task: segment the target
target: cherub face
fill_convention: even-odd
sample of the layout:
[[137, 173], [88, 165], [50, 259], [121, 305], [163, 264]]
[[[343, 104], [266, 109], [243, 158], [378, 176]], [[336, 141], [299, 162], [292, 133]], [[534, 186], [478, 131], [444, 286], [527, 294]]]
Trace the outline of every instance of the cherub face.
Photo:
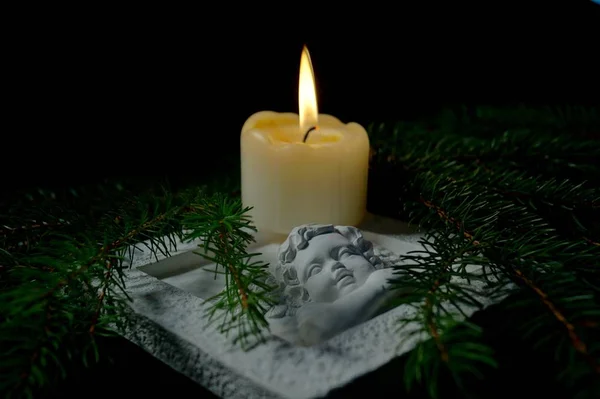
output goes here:
[[339, 233], [328, 233], [314, 237], [310, 240], [307, 248], [298, 251], [294, 260], [291, 265], [296, 270], [299, 281], [307, 291], [313, 301], [318, 302], [331, 302], [361, 286], [366, 280], [368, 276], [377, 269], [364, 257], [360, 250], [347, 239]]

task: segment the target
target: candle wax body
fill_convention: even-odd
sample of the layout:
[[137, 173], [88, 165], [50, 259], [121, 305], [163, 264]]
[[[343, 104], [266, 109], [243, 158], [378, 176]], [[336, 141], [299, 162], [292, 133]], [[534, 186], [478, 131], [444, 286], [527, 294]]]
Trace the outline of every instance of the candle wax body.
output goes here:
[[244, 205], [254, 207], [249, 212], [256, 227], [260, 230], [288, 234], [293, 227], [308, 223], [316, 223], [357, 226], [362, 220], [366, 211], [366, 202], [369, 152], [369, 140], [365, 129], [357, 123], [344, 124], [335, 117], [324, 114], [319, 115], [319, 129], [311, 132], [305, 144], [303, 140], [305, 132], [300, 132], [298, 114], [263, 111], [251, 116], [243, 126], [241, 136], [241, 181], [242, 201]]

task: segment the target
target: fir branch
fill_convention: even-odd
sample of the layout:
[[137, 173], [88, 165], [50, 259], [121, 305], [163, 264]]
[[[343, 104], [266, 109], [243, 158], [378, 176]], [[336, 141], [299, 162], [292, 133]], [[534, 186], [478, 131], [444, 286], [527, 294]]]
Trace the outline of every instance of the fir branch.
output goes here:
[[[597, 212], [600, 192], [594, 183], [600, 175], [600, 169], [593, 161], [600, 153], [600, 143], [532, 133], [530, 127], [514, 123], [509, 127], [518, 129], [492, 136], [489, 132], [479, 136], [468, 134], [474, 130], [464, 129], [461, 136], [446, 129], [427, 130], [415, 125], [372, 125], [370, 133], [376, 146], [372, 160], [372, 173], [377, 181], [377, 173], [400, 176], [404, 185], [396, 192], [400, 201], [387, 204], [396, 217], [407, 217], [436, 233], [426, 237], [423, 245], [435, 249], [403, 257], [408, 263], [399, 268], [410, 272], [410, 278], [395, 283], [413, 286], [416, 294], [406, 300], [415, 304], [415, 317], [410, 320], [420, 324], [420, 331], [431, 337], [438, 356], [423, 353], [428, 344], [424, 343], [411, 353], [409, 361], [420, 373], [407, 366], [405, 377], [408, 385], [415, 381], [435, 386], [432, 376], [441, 364], [449, 370], [459, 386], [465, 371], [472, 374], [476, 368], [463, 360], [452, 359], [448, 346], [443, 345], [444, 339], [452, 330], [440, 328], [444, 316], [456, 321], [462, 306], [479, 306], [478, 294], [463, 285], [452, 283], [452, 274], [468, 280], [483, 280], [489, 289], [488, 298], [525, 295], [526, 300], [517, 302], [517, 310], [524, 313], [523, 323], [514, 326], [533, 342], [538, 350], [549, 350], [564, 337], [570, 345], [560, 345], [567, 359], [576, 359], [569, 353], [576, 353], [588, 365], [587, 369], [578, 366], [576, 360], [568, 366], [560, 366], [562, 381], [584, 381], [591, 373], [597, 376], [599, 360], [598, 350], [592, 338], [600, 320], [597, 292], [600, 279], [598, 272], [600, 253], [595, 243], [599, 233]], [[468, 271], [466, 263], [481, 266], [481, 276]], [[453, 303], [456, 312], [453, 317], [444, 303]], [[470, 128], [482, 128], [481, 119]], [[447, 265], [452, 265], [449, 275], [445, 276]], [[507, 311], [517, 311], [508, 305]], [[475, 346], [481, 345], [472, 337]], [[393, 139], [377, 139], [386, 136]]]
[[[156, 256], [158, 252], [173, 249], [171, 242], [173, 235], [182, 235], [181, 219], [192, 201], [202, 193], [199, 189], [174, 196], [165, 192], [160, 197], [153, 192], [146, 196], [127, 197], [118, 208], [119, 213], [117, 221], [112, 213], [106, 213], [93, 223], [88, 218], [74, 218], [78, 223], [65, 223], [56, 231], [40, 233], [27, 250], [2, 251], [2, 290], [0, 294], [0, 335], [3, 349], [0, 364], [3, 375], [0, 390], [8, 396], [34, 395], [48, 385], [65, 376], [65, 364], [74, 360], [77, 354], [84, 365], [99, 359], [94, 335], [112, 335], [126, 326], [126, 302], [128, 298], [123, 279], [123, 254], [142, 239], [150, 237], [152, 253]], [[15, 247], [14, 241], [22, 238], [11, 234], [8, 248]], [[18, 220], [18, 213], [14, 212], [14, 220]], [[30, 215], [31, 211], [22, 214]]]
[[440, 353], [441, 360], [446, 363], [449, 361], [448, 351], [446, 347], [442, 341], [440, 337], [436, 323], [433, 316], [434, 308], [434, 302], [435, 294], [439, 288], [441, 284], [441, 278], [436, 279], [431, 288], [428, 292], [426, 298], [425, 302], [423, 306], [426, 318], [426, 323], [430, 334], [433, 338]]
[[190, 230], [185, 239], [200, 239], [202, 251], [196, 253], [215, 263], [215, 273], [224, 273], [226, 284], [225, 290], [211, 299], [212, 305], [208, 310], [209, 322], [220, 321], [219, 330], [228, 335], [232, 330], [235, 334], [234, 343], [239, 343], [246, 349], [264, 340], [264, 331], [269, 329], [264, 314], [274, 303], [269, 294], [273, 287], [268, 286], [265, 281], [268, 275], [267, 264], [251, 261], [257, 254], [247, 253], [246, 247], [255, 240], [251, 232], [257, 230], [253, 226], [247, 213], [250, 208], [243, 208], [239, 199], [232, 199], [217, 193], [214, 197], [208, 198], [192, 206], [192, 212], [185, 217], [185, 228]]
[[[514, 275], [536, 294], [556, 319], [560, 323], [564, 326], [569, 338], [571, 341], [574, 349], [586, 358], [596, 373], [600, 373], [600, 365], [593, 359], [587, 351], [587, 346], [580, 338], [575, 331], [574, 325], [569, 321], [549, 297], [541, 288], [534, 284], [532, 280], [526, 277], [522, 271], [518, 268], [514, 268]], [[456, 226], [458, 230], [462, 232], [463, 236], [475, 245], [480, 245], [479, 241], [473, 239], [473, 235], [469, 233], [462, 228], [462, 223], [449, 216], [442, 210], [438, 207], [433, 205], [428, 201], [424, 201], [425, 205], [436, 210], [437, 215], [447, 223]], [[584, 295], [583, 297], [587, 299], [592, 297]], [[526, 257], [531, 255], [526, 255]]]
[[[98, 303], [96, 308], [96, 312], [94, 313], [93, 318], [90, 324], [89, 333], [94, 334], [96, 326], [98, 322], [107, 293], [109, 286], [112, 281], [111, 276], [113, 268], [113, 264], [110, 260], [107, 263], [107, 270], [104, 276], [104, 284], [102, 284], [101, 292], [99, 296]], [[126, 294], [125, 290], [121, 291]]]
[[9, 234], [15, 234], [19, 232], [27, 231], [44, 228], [48, 229], [55, 228], [59, 228], [70, 222], [60, 220], [54, 223], [48, 223], [44, 221], [40, 222], [36, 220], [30, 220], [28, 225], [17, 226], [15, 227], [10, 227], [5, 225], [0, 227], [0, 235], [5, 236]]
[[559, 322], [564, 326], [575, 350], [584, 356], [590, 363], [593, 369], [598, 373], [600, 373], [600, 364], [598, 364], [592, 359], [587, 351], [587, 346], [576, 333], [574, 325], [566, 319], [562, 312], [557, 307], [549, 298], [547, 294], [538, 287], [518, 269], [515, 269], [515, 275], [520, 279], [531, 289], [538, 295], [543, 303], [553, 315], [556, 319]]
[[[470, 275], [466, 270], [466, 266], [473, 263], [484, 247], [474, 240], [457, 240], [436, 230], [436, 233], [428, 234], [422, 242], [424, 251], [414, 251], [401, 257], [407, 263], [394, 267], [410, 276], [393, 282], [404, 287], [411, 287], [415, 289], [413, 295], [403, 298], [403, 302], [409, 304], [415, 309], [414, 316], [400, 320], [401, 342], [413, 334], [424, 334], [431, 337], [436, 349], [437, 357], [430, 353], [425, 356], [420, 352], [428, 347], [426, 341], [418, 344], [416, 349], [411, 352], [405, 370], [405, 380], [409, 389], [415, 381], [427, 385], [431, 397], [437, 397], [436, 381], [432, 380], [432, 376], [437, 376], [441, 365], [450, 372], [456, 383], [460, 385], [466, 374], [479, 376], [478, 370], [483, 366], [496, 367], [492, 349], [481, 342], [481, 329], [472, 324], [463, 324], [458, 321], [466, 315], [464, 307], [474, 307], [483, 310], [483, 305], [476, 297], [478, 293], [458, 281], [466, 279], [476, 280], [489, 279], [486, 275]], [[496, 295], [503, 294], [502, 290], [507, 288], [507, 281], [496, 281]], [[416, 329], [409, 324], [418, 324]]]
[[502, 107], [482, 105], [474, 106], [461, 105], [457, 107], [444, 109], [436, 121], [443, 126], [446, 133], [460, 132], [464, 134], [489, 137], [508, 129], [527, 127], [545, 131], [554, 134], [567, 132], [571, 135], [575, 134], [585, 138], [598, 139], [600, 130], [600, 109], [596, 107], [572, 105], [558, 106], [539, 106], [535, 107], [522, 105]]
[[[251, 222], [238, 200], [230, 201], [226, 195], [208, 196], [206, 188], [194, 188], [174, 194], [166, 191], [151, 191], [146, 195], [136, 196], [124, 195], [121, 202], [111, 199], [112, 208], [105, 209], [98, 206], [93, 213], [82, 216], [70, 209], [72, 219], [53, 230], [40, 228], [22, 229], [32, 237], [27, 248], [15, 244], [23, 238], [11, 230], [5, 237], [6, 248], [0, 254], [2, 260], [0, 306], [2, 344], [9, 348], [0, 359], [0, 368], [13, 371], [3, 378], [2, 393], [33, 395], [58, 377], [64, 377], [64, 364], [78, 354], [85, 365], [99, 357], [94, 337], [98, 335], [111, 335], [126, 327], [127, 294], [123, 277], [123, 267], [130, 267], [133, 261], [133, 249], [144, 244], [158, 260], [158, 254], [169, 257], [179, 240], [203, 237], [207, 245], [202, 255], [225, 267], [227, 287], [217, 299], [211, 313], [215, 318], [226, 316], [220, 330], [227, 333], [235, 329], [236, 339], [246, 346], [268, 326], [263, 316], [272, 301], [268, 294], [271, 288], [264, 281], [267, 274], [264, 264], [252, 261], [256, 254], [247, 254], [246, 247], [253, 239]], [[15, 227], [31, 219], [33, 215], [54, 206], [55, 195], [38, 202], [38, 211], [11, 209], [9, 218]], [[127, 259], [129, 266], [123, 263]]]

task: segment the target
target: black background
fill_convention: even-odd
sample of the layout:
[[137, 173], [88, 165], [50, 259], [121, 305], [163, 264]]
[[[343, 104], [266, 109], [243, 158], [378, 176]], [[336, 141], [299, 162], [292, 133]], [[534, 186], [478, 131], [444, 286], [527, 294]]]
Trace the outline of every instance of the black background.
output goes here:
[[298, 4], [289, 9], [258, 5], [247, 11], [232, 5], [217, 9], [214, 5], [196, 9], [87, 10], [78, 14], [53, 9], [51, 19], [42, 12], [21, 15], [22, 20], [9, 37], [4, 64], [8, 66], [9, 97], [3, 134], [2, 164], [8, 171], [4, 189], [24, 185], [89, 182], [105, 176], [192, 173], [226, 166], [225, 153], [235, 160], [238, 150], [240, 129], [247, 117], [260, 110], [297, 111], [298, 68], [302, 44], [309, 45], [316, 76], [320, 112], [333, 114], [346, 122], [410, 118], [436, 113], [443, 105], [459, 103], [513, 104], [519, 102], [557, 104], [598, 102], [597, 47], [598, 5], [583, 1], [555, 5], [533, 4], [476, 6], [427, 4], [350, 10]]

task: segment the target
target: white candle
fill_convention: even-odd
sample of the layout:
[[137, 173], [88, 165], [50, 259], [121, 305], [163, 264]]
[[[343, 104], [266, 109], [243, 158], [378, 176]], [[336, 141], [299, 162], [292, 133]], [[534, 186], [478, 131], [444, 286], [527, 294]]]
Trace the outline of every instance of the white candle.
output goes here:
[[299, 114], [262, 111], [251, 116], [244, 124], [241, 134], [241, 190], [243, 206], [251, 206], [250, 214], [256, 227], [260, 230], [286, 234], [294, 227], [306, 223], [328, 223], [342, 225], [358, 225], [365, 216], [369, 152], [369, 140], [365, 129], [357, 123], [344, 124], [338, 119], [328, 114], [318, 114], [312, 67], [308, 50], [304, 47], [301, 58], [299, 88]]

